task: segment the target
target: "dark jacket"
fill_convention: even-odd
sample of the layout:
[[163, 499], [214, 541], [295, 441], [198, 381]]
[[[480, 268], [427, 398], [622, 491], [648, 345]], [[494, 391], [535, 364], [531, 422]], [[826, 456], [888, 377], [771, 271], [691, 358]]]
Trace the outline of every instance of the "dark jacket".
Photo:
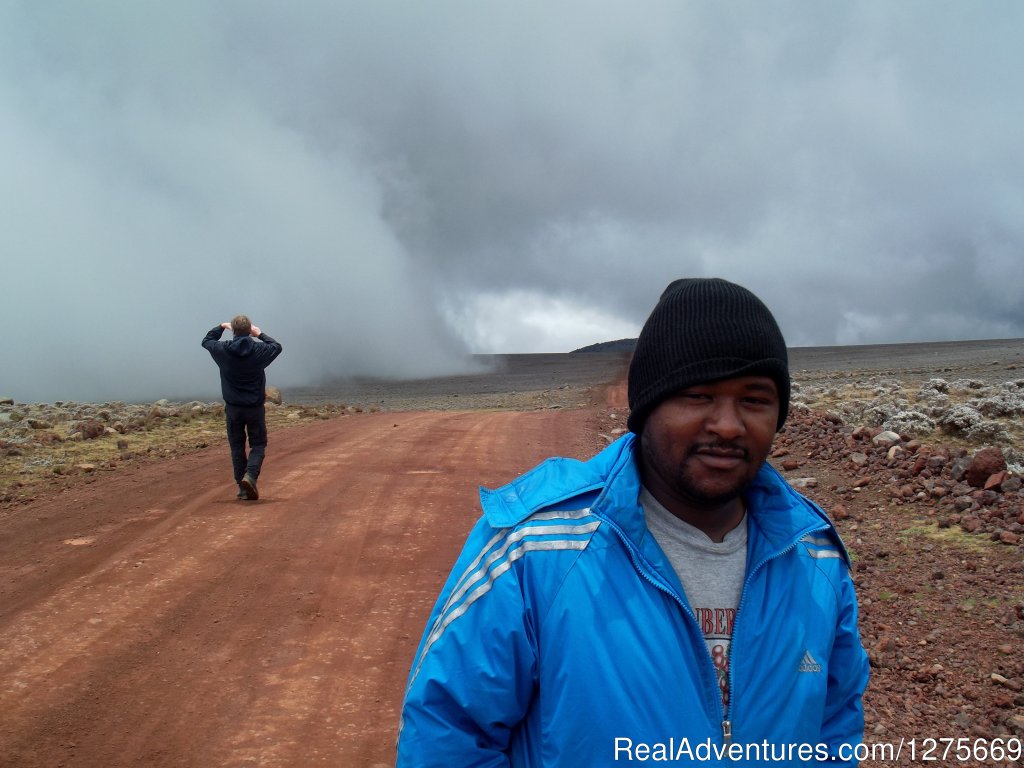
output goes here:
[[220, 369], [222, 395], [226, 404], [238, 406], [256, 406], [264, 403], [266, 382], [265, 370], [282, 351], [282, 345], [265, 333], [261, 333], [258, 340], [251, 336], [235, 336], [229, 341], [219, 341], [224, 329], [218, 325], [207, 333], [201, 345], [208, 350]]

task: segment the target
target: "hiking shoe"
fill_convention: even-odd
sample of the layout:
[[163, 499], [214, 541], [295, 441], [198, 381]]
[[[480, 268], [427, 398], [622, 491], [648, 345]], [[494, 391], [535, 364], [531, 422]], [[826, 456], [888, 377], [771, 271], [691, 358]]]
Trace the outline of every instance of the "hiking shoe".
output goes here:
[[246, 473], [241, 482], [241, 486], [247, 500], [257, 500], [259, 497], [255, 479], [248, 473]]
[[242, 500], [247, 499], [248, 495], [244, 488], [240, 484], [239, 489], [236, 495], [236, 498]]

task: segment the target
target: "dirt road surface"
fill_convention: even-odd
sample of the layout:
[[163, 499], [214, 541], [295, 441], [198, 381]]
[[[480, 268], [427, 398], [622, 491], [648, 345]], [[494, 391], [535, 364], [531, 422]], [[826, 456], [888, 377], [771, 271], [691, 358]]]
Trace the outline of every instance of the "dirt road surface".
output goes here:
[[0, 765], [5, 766], [346, 766], [368, 768], [393, 764], [395, 733], [405, 678], [429, 609], [477, 513], [476, 486], [503, 484], [548, 455], [587, 456], [597, 447], [591, 410], [520, 412], [390, 412], [365, 414], [272, 434], [258, 502], [235, 501], [224, 444], [158, 465], [109, 474], [0, 515]]

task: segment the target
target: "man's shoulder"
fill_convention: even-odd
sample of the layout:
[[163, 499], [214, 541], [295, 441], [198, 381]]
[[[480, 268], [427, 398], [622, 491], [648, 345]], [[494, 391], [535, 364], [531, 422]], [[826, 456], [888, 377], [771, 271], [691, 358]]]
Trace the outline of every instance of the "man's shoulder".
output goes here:
[[850, 568], [850, 557], [842, 540], [831, 519], [821, 506], [792, 486], [774, 467], [766, 463], [759, 472], [750, 498], [753, 502], [751, 509], [757, 515], [759, 527], [771, 529], [773, 537], [780, 542], [793, 535], [804, 552], [814, 560], [838, 562]]
[[633, 436], [628, 434], [586, 462], [572, 458], [556, 457], [548, 459], [504, 486], [496, 489], [480, 488], [480, 498], [485, 518], [492, 527], [500, 528], [514, 527], [539, 512], [550, 510], [578, 510], [587, 507], [601, 492], [610, 480], [625, 463], [632, 463]]
[[207, 338], [202, 342], [202, 346], [215, 356], [223, 356], [226, 350], [227, 342], [216, 338]]

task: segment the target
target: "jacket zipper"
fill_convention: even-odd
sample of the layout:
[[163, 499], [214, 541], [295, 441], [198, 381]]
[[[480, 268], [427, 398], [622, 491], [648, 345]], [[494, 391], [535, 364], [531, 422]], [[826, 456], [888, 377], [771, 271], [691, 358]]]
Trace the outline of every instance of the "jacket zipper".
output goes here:
[[[633, 544], [620, 528], [608, 518], [601, 518], [613, 529], [625, 545], [635, 569], [648, 583], [672, 597], [701, 633], [695, 616], [680, 596], [668, 587], [650, 576], [647, 571], [639, 562]], [[755, 574], [767, 563], [788, 553], [794, 549], [801, 538], [810, 534], [829, 530], [829, 525], [823, 525], [800, 532], [787, 547], [761, 560], [746, 574], [734, 625], [734, 636], [739, 623], [740, 612], [744, 605], [747, 592], [747, 586]], [[720, 694], [715, 697], [718, 708], [723, 716], [721, 724], [723, 743], [726, 747], [732, 743], [733, 677], [733, 667], [731, 660], [733, 645], [730, 641], [728, 680], [730, 699], [727, 712], [723, 711]], [[701, 643], [707, 659], [714, 670], [714, 662], [705, 643]]]
[[723, 739], [726, 745], [730, 744], [732, 739], [733, 677], [732, 653], [735, 646], [734, 641], [742, 609], [745, 603], [747, 592], [747, 586], [757, 572], [767, 563], [784, 555], [795, 549], [799, 540], [808, 535], [829, 530], [829, 525], [823, 525], [802, 532], [785, 548], [767, 557], [756, 563], [753, 569], [749, 570], [745, 579], [739, 604], [734, 622], [733, 638], [730, 642], [728, 673], [728, 686], [730, 694], [728, 709], [722, 722]]
[[[668, 586], [654, 579], [638, 561], [638, 556], [631, 541], [614, 522], [602, 517], [601, 519], [613, 529], [625, 545], [635, 569], [649, 583], [657, 589], [667, 594], [676, 602], [697, 628], [698, 634], [702, 636], [695, 616], [682, 598]], [[723, 719], [722, 723], [724, 744], [727, 745], [731, 743], [731, 722], [727, 719]], [[714, 662], [705, 642], [701, 642], [701, 646], [704, 650], [705, 657], [714, 672]], [[715, 700], [720, 713], [723, 713], [720, 691], [716, 690]]]

